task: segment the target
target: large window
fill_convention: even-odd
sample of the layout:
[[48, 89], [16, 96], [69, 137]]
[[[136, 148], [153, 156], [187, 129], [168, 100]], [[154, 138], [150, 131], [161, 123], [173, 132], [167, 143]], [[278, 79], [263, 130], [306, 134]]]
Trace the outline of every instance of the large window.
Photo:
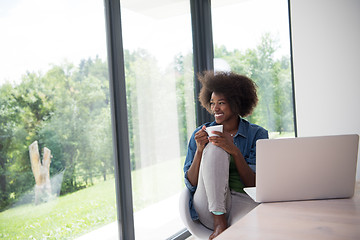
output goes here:
[[[104, 0], [19, 0], [0, 2], [0, 27], [2, 35], [0, 44], [0, 239], [118, 239], [117, 209], [116, 194], [118, 180], [114, 163], [113, 135], [117, 135], [111, 124], [111, 103], [117, 96], [112, 99], [108, 68]], [[200, 0], [165, 0], [159, 1], [137, 0], [121, 1], [121, 30], [124, 59], [118, 60], [124, 63], [126, 89], [119, 90], [127, 100], [128, 137], [130, 158], [121, 160], [130, 162], [131, 180], [132, 196], [126, 198], [133, 200], [135, 239], [166, 239], [184, 228], [179, 216], [178, 206], [179, 194], [184, 187], [183, 168], [189, 138], [196, 127], [194, 73], [192, 31], [201, 39], [202, 21], [199, 9], [193, 8], [191, 13], [200, 18], [199, 25], [192, 30], [190, 4]], [[259, 89], [259, 104], [256, 111], [247, 119], [268, 129], [272, 137], [294, 136], [294, 129], [287, 0], [269, 0], [231, 1], [213, 0], [211, 4], [214, 46], [214, 70], [233, 71], [247, 75], [257, 82]], [[197, 68], [203, 60], [196, 59]], [[212, 53], [207, 46], [203, 50]]]
[[288, 4], [287, 0], [270, 0], [230, 1], [231, 3], [220, 0], [212, 0], [212, 16], [214, 47], [214, 69], [226, 71], [230, 70], [246, 75], [254, 80], [258, 87], [259, 103], [252, 115], [248, 117], [251, 122], [258, 124], [268, 129], [271, 137], [286, 137], [295, 135], [294, 126], [293, 99], [290, 56], [290, 42], [288, 8]]
[[[112, 138], [110, 115], [110, 105], [105, 23], [103, 0], [39, 0], [33, 1], [22, 0], [18, 1], [0, 1], [0, 27], [1, 31], [0, 48], [0, 217], [0, 239], [72, 239], [116, 220], [115, 189]], [[114, 232], [118, 231], [115, 224]]]
[[182, 168], [186, 152], [188, 139], [195, 127], [195, 112], [192, 61], [192, 47], [190, 7], [188, 1], [164, 1], [156, 3], [144, 0], [131, 5], [131, 1], [126, 1], [121, 5], [122, 23], [122, 33], [124, 45], [125, 71], [129, 131], [130, 153], [132, 172], [132, 186], [135, 228], [135, 238], [140, 239], [165, 239], [183, 228], [178, 212], [179, 191], [184, 188]]

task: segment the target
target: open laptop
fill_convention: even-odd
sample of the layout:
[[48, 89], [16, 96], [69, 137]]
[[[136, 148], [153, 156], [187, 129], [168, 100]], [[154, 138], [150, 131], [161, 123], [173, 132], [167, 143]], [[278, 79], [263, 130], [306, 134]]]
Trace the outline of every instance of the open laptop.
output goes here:
[[263, 139], [257, 141], [256, 156], [256, 188], [244, 188], [245, 192], [257, 202], [270, 202], [337, 198], [349, 198], [353, 196], [355, 187], [358, 150], [359, 140], [359, 135], [355, 134], [351, 135], [324, 136], [316, 137], [303, 137], [283, 139]]

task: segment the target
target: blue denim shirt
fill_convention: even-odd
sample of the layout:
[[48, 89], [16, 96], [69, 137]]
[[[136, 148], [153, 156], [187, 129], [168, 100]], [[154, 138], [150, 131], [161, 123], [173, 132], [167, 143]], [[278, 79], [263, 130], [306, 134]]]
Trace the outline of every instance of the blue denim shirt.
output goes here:
[[[256, 141], [259, 139], [264, 139], [268, 138], [268, 131], [261, 127], [257, 125], [250, 123], [244, 119], [240, 118], [240, 120], [237, 133], [234, 137], [234, 143], [240, 150], [246, 161], [251, 169], [255, 172], [256, 170]], [[191, 165], [197, 148], [196, 142], [194, 138], [196, 132], [198, 132], [204, 125], [207, 127], [217, 125], [215, 121], [210, 123], [206, 123], [197, 128], [192, 135], [189, 142], [188, 147], [187, 155], [185, 161], [184, 167], [185, 179], [185, 185], [189, 190], [191, 194], [189, 205], [190, 214], [193, 221], [198, 220], [198, 215], [195, 210], [193, 206], [193, 196], [195, 192], [197, 186], [192, 186], [187, 177], [187, 172]]]

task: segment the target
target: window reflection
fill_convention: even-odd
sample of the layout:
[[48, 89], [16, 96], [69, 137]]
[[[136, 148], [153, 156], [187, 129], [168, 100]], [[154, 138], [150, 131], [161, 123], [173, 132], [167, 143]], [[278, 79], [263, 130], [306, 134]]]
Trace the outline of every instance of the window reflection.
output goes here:
[[160, 5], [153, 2], [149, 5], [147, 0], [135, 5], [130, 1], [125, 1], [121, 4], [123, 37], [125, 60], [125, 70], [128, 111], [129, 135], [132, 172], [132, 182], [134, 207], [135, 235], [137, 239], [165, 239], [184, 228], [179, 217], [178, 207], [179, 191], [184, 188], [182, 169], [185, 156], [188, 138], [195, 127], [193, 84], [192, 49], [190, 7], [188, 1], [163, 1]]

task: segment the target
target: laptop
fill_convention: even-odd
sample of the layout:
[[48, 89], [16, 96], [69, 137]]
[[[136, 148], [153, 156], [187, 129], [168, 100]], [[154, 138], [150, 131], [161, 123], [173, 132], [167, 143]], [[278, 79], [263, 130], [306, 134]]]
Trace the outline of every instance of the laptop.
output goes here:
[[349, 198], [354, 195], [359, 141], [359, 135], [355, 134], [349, 135], [324, 136], [314, 137], [304, 137], [281, 139], [263, 139], [257, 141], [256, 156], [257, 156], [256, 171], [256, 187], [250, 188], [244, 188], [244, 191], [257, 202], [267, 202], [290, 201], [341, 198]]

